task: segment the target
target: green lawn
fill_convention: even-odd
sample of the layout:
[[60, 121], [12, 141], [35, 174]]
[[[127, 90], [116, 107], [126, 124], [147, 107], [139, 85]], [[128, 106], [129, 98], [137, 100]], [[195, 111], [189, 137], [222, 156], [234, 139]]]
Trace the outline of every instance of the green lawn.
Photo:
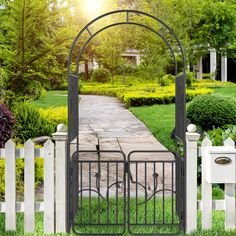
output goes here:
[[45, 96], [37, 100], [31, 101], [31, 105], [32, 104], [39, 107], [43, 108], [56, 107], [63, 106], [67, 106], [68, 101], [67, 100], [67, 91], [47, 91]]
[[174, 104], [170, 104], [168, 105], [158, 105], [139, 107], [131, 107], [130, 110], [133, 114], [145, 124], [156, 138], [165, 146], [169, 149], [174, 149], [174, 143], [172, 139], [171, 140], [170, 135], [172, 131], [175, 126], [175, 106]]
[[214, 93], [216, 94], [225, 96], [232, 97], [236, 98], [236, 84], [235, 86], [223, 88], [214, 88]]
[[[208, 231], [201, 231], [201, 212], [198, 213], [198, 229], [196, 233], [192, 234], [192, 236], [232, 236], [236, 234], [236, 231], [230, 232], [226, 232], [224, 229], [224, 211], [213, 211], [213, 229]], [[4, 214], [0, 214], [0, 236], [11, 236], [15, 235], [19, 236], [24, 235], [24, 217], [22, 213], [17, 213], [17, 232], [5, 232], [4, 227], [5, 220], [4, 218]], [[122, 232], [124, 228], [120, 227], [110, 227], [104, 226], [102, 227], [87, 227], [85, 228], [77, 227], [76, 230], [77, 233], [86, 233], [91, 236], [94, 233], [106, 233], [109, 235], [116, 232]], [[178, 231], [178, 227], [145, 227], [138, 227], [132, 226], [132, 232], [138, 233], [173, 233]], [[101, 223], [105, 223], [109, 220], [110, 224], [116, 221], [115, 207], [117, 206], [114, 205], [110, 207], [110, 215], [108, 220], [107, 215], [106, 204], [101, 202], [100, 215], [100, 219]], [[43, 232], [43, 213], [36, 213], [36, 217], [35, 234], [27, 234], [30, 235], [41, 236], [45, 235]], [[165, 218], [166, 222], [171, 222], [171, 203], [170, 199], [165, 199]], [[83, 202], [83, 208], [84, 210], [82, 223], [84, 224], [89, 222], [89, 213], [88, 202]], [[147, 205], [147, 223], [153, 221], [153, 201], [150, 201]], [[156, 201], [157, 208], [156, 220], [162, 222], [162, 203], [161, 199]], [[118, 218], [118, 222], [122, 223], [124, 215], [122, 210], [123, 206], [123, 201], [120, 197], [118, 207], [119, 211]], [[131, 223], [135, 222], [136, 216], [135, 201], [131, 199]], [[97, 209], [97, 202], [94, 206], [94, 201], [92, 204], [92, 222], [96, 224], [96, 219], [98, 219]], [[144, 205], [139, 207], [139, 212], [138, 219], [141, 224], [144, 220]], [[81, 222], [80, 219], [80, 215], [79, 213], [75, 222], [77, 223]], [[174, 222], [178, 223], [177, 217], [174, 217]], [[124, 236], [130, 235], [126, 230]], [[64, 236], [67, 234], [54, 234]], [[71, 235], [75, 235], [72, 232]], [[180, 235], [184, 235], [182, 232]], [[85, 198], [85, 200], [89, 200]]]
[[[169, 104], [171, 105], [158, 105], [138, 107], [131, 107], [130, 110], [134, 115], [144, 123], [146, 124], [146, 125], [156, 138], [165, 146], [169, 149], [173, 150], [174, 146], [174, 144], [170, 137], [171, 132], [173, 129], [175, 125], [175, 108], [174, 104]], [[222, 95], [227, 97], [236, 98], [236, 84], [235, 86], [220, 88], [214, 88], [214, 94]]]

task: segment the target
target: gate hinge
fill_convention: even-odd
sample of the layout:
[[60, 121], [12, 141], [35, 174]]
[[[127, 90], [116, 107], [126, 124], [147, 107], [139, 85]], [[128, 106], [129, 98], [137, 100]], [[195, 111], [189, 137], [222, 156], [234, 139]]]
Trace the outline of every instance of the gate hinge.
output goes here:
[[125, 164], [125, 172], [126, 174], [129, 173], [129, 162], [126, 161]]

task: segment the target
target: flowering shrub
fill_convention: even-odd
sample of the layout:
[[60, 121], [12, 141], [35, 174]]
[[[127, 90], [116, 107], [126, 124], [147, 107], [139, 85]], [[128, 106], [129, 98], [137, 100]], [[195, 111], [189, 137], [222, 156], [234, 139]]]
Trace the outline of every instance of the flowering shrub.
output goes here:
[[12, 113], [11, 113], [5, 105], [1, 104], [0, 105], [0, 148], [2, 148], [4, 147], [6, 142], [11, 138], [13, 126], [15, 125], [15, 120]]

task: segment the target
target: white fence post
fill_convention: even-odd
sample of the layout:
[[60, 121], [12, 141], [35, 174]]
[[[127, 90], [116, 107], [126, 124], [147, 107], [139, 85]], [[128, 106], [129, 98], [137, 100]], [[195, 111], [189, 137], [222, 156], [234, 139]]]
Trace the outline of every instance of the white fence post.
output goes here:
[[200, 136], [196, 131], [196, 126], [192, 124], [191, 124], [187, 126], [186, 141], [186, 164], [187, 162], [186, 171], [186, 233], [189, 234], [197, 230], [197, 161], [198, 155], [197, 153], [198, 149], [197, 142]]
[[67, 184], [66, 186], [67, 180], [67, 137], [66, 126], [62, 124], [61, 124], [57, 126], [57, 132], [53, 134], [53, 139], [55, 140], [56, 148], [56, 202], [56, 233], [66, 233], [67, 225]]
[[54, 212], [55, 214], [54, 199], [54, 193], [55, 189], [54, 178], [54, 169], [55, 171], [54, 164], [54, 143], [50, 140], [48, 140], [44, 145], [44, 196], [44, 233], [47, 234], [51, 234], [55, 232], [55, 227], [54, 222], [55, 224], [55, 219]]
[[5, 227], [6, 231], [15, 231], [16, 229], [16, 150], [15, 143], [11, 140], [10, 140], [6, 143], [5, 148], [6, 152], [5, 163], [5, 210], [6, 218]]

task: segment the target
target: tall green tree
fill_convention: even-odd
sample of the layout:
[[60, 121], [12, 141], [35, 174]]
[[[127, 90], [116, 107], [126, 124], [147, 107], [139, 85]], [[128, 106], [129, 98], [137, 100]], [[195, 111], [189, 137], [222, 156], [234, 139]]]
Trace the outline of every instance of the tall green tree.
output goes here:
[[[221, 1], [211, 0], [162, 0], [164, 1], [156, 0], [135, 0], [135, 9], [142, 10], [151, 13], [164, 21], [177, 35], [183, 44], [187, 58], [187, 62], [190, 66], [194, 64], [200, 56], [208, 53], [209, 47], [215, 48], [218, 53], [225, 53], [229, 51], [228, 48], [232, 50], [236, 37], [235, 31], [236, 27], [236, 0], [230, 0]], [[153, 54], [157, 55], [155, 48]]]
[[68, 52], [66, 48], [70, 42], [72, 37], [69, 30], [66, 27], [66, 15], [69, 9], [62, 6], [65, 1], [47, 0], [16, 0], [12, 1], [1, 1], [0, 18], [1, 25], [0, 30], [0, 61], [5, 74], [6, 84], [6, 88], [20, 95], [38, 96], [42, 87], [49, 83], [50, 78], [53, 82], [62, 80], [65, 75], [65, 58]]
[[222, 53], [222, 54], [227, 53], [228, 48], [234, 43], [236, 36], [236, 1], [205, 1], [202, 5], [201, 14], [199, 22], [196, 26], [193, 31], [193, 35], [196, 42], [198, 42], [203, 45], [208, 45], [213, 48], [215, 48], [217, 52]]

